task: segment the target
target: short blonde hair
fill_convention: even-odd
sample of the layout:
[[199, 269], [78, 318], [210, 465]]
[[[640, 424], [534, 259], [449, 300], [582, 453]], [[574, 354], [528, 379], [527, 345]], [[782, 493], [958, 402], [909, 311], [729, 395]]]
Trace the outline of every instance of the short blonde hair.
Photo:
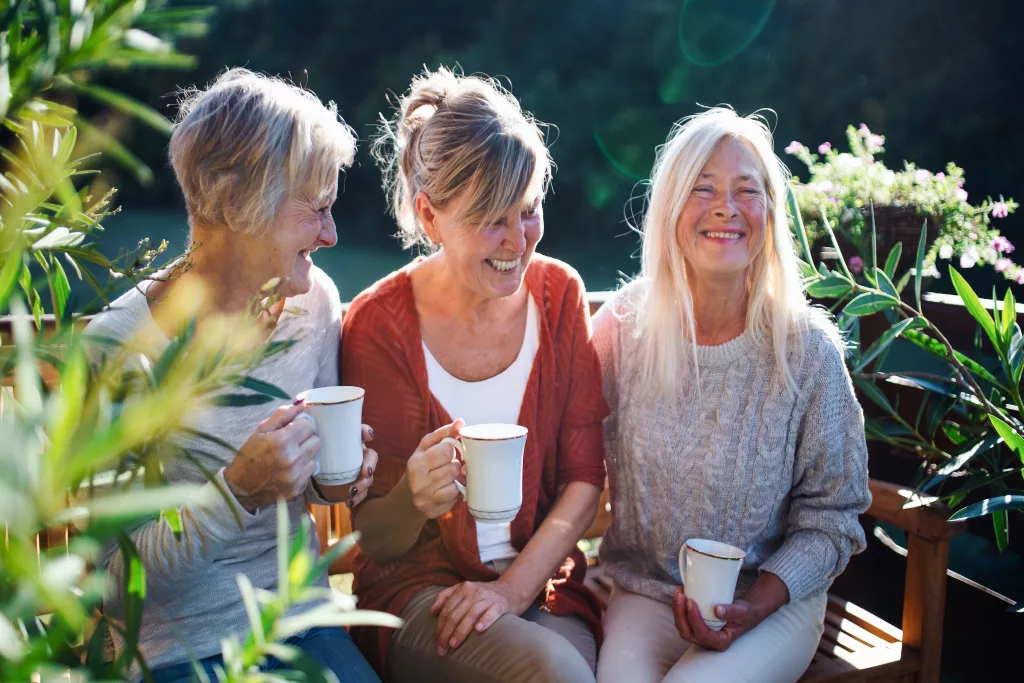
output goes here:
[[802, 334], [813, 317], [825, 318], [811, 306], [802, 292], [795, 250], [786, 212], [788, 170], [774, 152], [772, 134], [762, 116], [741, 117], [729, 107], [716, 107], [678, 121], [657, 154], [647, 195], [647, 207], [642, 226], [643, 237], [641, 277], [649, 280], [644, 296], [637, 309], [637, 335], [642, 341], [644, 379], [668, 396], [677, 392], [688, 374], [698, 375], [693, 301], [684, 257], [677, 234], [677, 224], [698, 175], [723, 138], [737, 139], [749, 145], [759, 160], [766, 190], [766, 228], [764, 241], [747, 271], [748, 308], [745, 327], [772, 344], [780, 377], [789, 390], [797, 390], [789, 353], [803, 354]]
[[169, 145], [169, 157], [186, 202], [190, 224], [226, 225], [241, 233], [259, 235], [268, 230], [287, 196], [298, 191], [307, 192], [319, 199], [327, 199], [336, 187], [338, 171], [352, 164], [355, 152], [355, 134], [339, 117], [335, 103], [322, 104], [314, 93], [278, 78], [258, 74], [242, 68], [233, 68], [220, 75], [204, 90], [193, 88], [181, 93], [178, 118]]
[[408, 93], [398, 101], [394, 117], [389, 121], [383, 118], [380, 132], [373, 144], [374, 155], [383, 169], [383, 183], [405, 247], [420, 245], [428, 248], [432, 246], [419, 221], [414, 205], [416, 194], [423, 191], [435, 207], [445, 209], [459, 196], [456, 214], [459, 218], [482, 222], [506, 215], [524, 201], [527, 191], [538, 181], [544, 193], [551, 179], [552, 163], [539, 125], [529, 113], [523, 111], [518, 101], [495, 80], [485, 76], [464, 76], [456, 71], [443, 67], [433, 72], [427, 70], [414, 78]]

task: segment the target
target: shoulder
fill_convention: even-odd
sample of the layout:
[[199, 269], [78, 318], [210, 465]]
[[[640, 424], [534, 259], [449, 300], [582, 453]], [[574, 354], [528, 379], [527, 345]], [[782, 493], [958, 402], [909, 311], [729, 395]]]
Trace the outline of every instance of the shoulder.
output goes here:
[[95, 315], [85, 328], [84, 334], [93, 337], [102, 337], [123, 340], [145, 323], [149, 314], [148, 301], [145, 295], [136, 288], [133, 288], [112, 302], [108, 308]]
[[350, 319], [370, 318], [385, 319], [407, 319], [411, 311], [415, 318], [415, 309], [412, 297], [412, 285], [408, 267], [404, 267], [387, 275], [360, 292], [351, 302], [346, 317], [346, 322]]
[[537, 253], [532, 257], [527, 274], [527, 285], [535, 294], [538, 290], [544, 293], [545, 297], [553, 300], [572, 299], [585, 299], [585, 288], [582, 278], [574, 268], [563, 261]]
[[617, 329], [625, 326], [630, 327], [634, 326], [639, 308], [649, 287], [649, 282], [647, 278], [638, 278], [626, 283], [608, 297], [596, 314], [594, 320], [595, 332], [602, 329]]
[[326, 319], [333, 321], [340, 320], [342, 307], [339, 292], [333, 279], [317, 266], [313, 266], [311, 273], [313, 282], [312, 288], [307, 292], [297, 297], [291, 305], [306, 310], [319, 320]]
[[803, 357], [800, 363], [801, 370], [809, 380], [833, 381], [837, 378], [848, 374], [845, 366], [846, 344], [840, 331], [829, 313], [823, 309], [811, 307], [802, 313], [798, 321], [798, 326]]

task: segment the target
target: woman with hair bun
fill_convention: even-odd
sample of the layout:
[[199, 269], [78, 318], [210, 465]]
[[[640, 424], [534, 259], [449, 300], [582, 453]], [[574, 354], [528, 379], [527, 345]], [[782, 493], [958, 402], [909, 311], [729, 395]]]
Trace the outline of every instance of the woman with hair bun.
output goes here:
[[[360, 629], [356, 637], [376, 669], [392, 681], [594, 681], [600, 609], [583, 583], [587, 563], [575, 545], [593, 520], [604, 479], [601, 421], [607, 413], [582, 280], [569, 266], [535, 252], [544, 230], [542, 206], [552, 167], [540, 128], [494, 80], [441, 69], [416, 76], [394, 119], [384, 125], [375, 145], [404, 245], [421, 247], [428, 253], [370, 287], [355, 299], [345, 319], [341, 370], [343, 382], [367, 388], [363, 419], [377, 427], [379, 462], [366, 501], [353, 510], [353, 527], [361, 533], [354, 588], [361, 607], [392, 612], [406, 620], [401, 630]], [[468, 424], [509, 423], [527, 426], [520, 513], [508, 524], [476, 523], [455, 488], [463, 469], [444, 440]]]

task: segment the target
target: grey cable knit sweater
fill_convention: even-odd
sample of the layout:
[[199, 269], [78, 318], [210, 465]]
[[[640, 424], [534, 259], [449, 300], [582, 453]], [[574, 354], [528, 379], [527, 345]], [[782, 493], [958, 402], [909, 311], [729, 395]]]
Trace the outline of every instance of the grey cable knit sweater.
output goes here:
[[668, 603], [681, 581], [677, 551], [689, 538], [708, 538], [729, 543], [747, 551], [738, 594], [750, 586], [758, 569], [778, 575], [786, 584], [793, 601], [825, 591], [854, 554], [864, 549], [865, 538], [857, 517], [870, 504], [863, 416], [839, 350], [819, 321], [806, 333], [803, 363], [793, 369], [801, 392], [795, 396], [784, 392], [771, 346], [759, 344], [750, 330], [722, 345], [698, 348], [700, 392], [694, 382], [671, 400], [663, 400], [639, 382], [640, 349], [631, 312], [647, 282], [640, 280], [627, 285], [595, 317], [594, 328], [611, 415], [605, 421], [605, 448], [610, 481], [612, 520], [599, 552], [606, 571], [624, 589]]
[[[203, 484], [197, 495], [179, 509], [183, 531], [178, 538], [165, 520], [148, 522], [130, 534], [140, 554], [146, 573], [147, 592], [138, 646], [151, 669], [220, 653], [222, 639], [232, 633], [244, 639], [250, 628], [236, 580], [238, 574], [246, 574], [257, 589], [277, 590], [276, 513], [274, 505], [262, 507], [251, 515], [232, 498], [227, 501], [196, 465], [183, 458], [166, 462], [166, 474], [170, 482]], [[341, 303], [336, 285], [320, 268], [313, 268], [314, 286], [309, 293], [288, 299], [288, 310], [305, 311], [300, 315], [284, 312], [272, 336], [273, 340], [300, 339], [295, 346], [263, 363], [251, 374], [293, 395], [314, 387], [338, 384], [338, 354], [340, 342]], [[258, 406], [207, 409], [189, 421], [193, 428], [214, 435], [239, 449], [260, 423], [287, 401], [278, 400]], [[128, 340], [139, 327], [155, 325], [145, 296], [134, 288], [111, 304], [111, 308], [90, 322], [86, 334]], [[223, 471], [236, 454], [184, 433], [173, 438], [214, 474], [226, 492]], [[115, 544], [106, 547], [103, 556], [108, 572], [108, 590], [103, 609], [117, 620], [123, 616], [123, 559]], [[305, 495], [287, 504], [293, 535], [309, 503], [326, 504], [310, 482]], [[146, 354], [155, 358], [170, 342], [165, 338]], [[124, 645], [112, 630], [118, 655]], [[319, 541], [312, 535], [310, 549], [319, 551]], [[300, 605], [292, 609], [293, 614], [310, 608]], [[317, 585], [328, 586], [326, 577], [321, 577]]]

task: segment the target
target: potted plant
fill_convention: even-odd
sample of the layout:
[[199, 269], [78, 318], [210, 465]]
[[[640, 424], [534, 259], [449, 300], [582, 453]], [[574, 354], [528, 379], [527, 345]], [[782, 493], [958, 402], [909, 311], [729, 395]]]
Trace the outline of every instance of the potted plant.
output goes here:
[[[846, 132], [850, 152], [840, 152], [828, 142], [819, 144], [816, 154], [798, 141], [793, 141], [784, 150], [808, 166], [809, 175], [806, 183], [794, 177], [793, 190], [811, 244], [825, 240], [827, 222], [835, 232], [839, 244], [846, 252], [847, 264], [853, 274], [858, 276], [868, 260], [873, 225], [879, 248], [885, 253], [897, 242], [915, 243], [924, 224], [926, 231], [926, 250], [922, 264], [924, 277], [940, 277], [939, 260], [959, 259], [960, 268], [970, 268], [979, 264], [991, 265], [1008, 279], [1024, 285], [1024, 269], [1009, 257], [1015, 248], [994, 226], [994, 222], [1014, 212], [1019, 206], [1013, 199], [986, 199], [978, 205], [970, 203], [964, 185], [964, 171], [951, 162], [944, 172], [934, 173], [905, 161], [902, 170], [890, 170], [877, 156], [884, 152], [885, 138], [861, 124], [859, 128], [848, 127]], [[826, 243], [826, 254], [832, 257], [831, 245]]]
[[[1008, 547], [1010, 519], [1024, 509], [1024, 374], [1024, 336], [1017, 321], [1017, 305], [1009, 286], [991, 314], [953, 265], [947, 269], [960, 301], [992, 348], [994, 359], [986, 365], [955, 348], [939, 325], [924, 312], [921, 295], [928, 249], [926, 227], [921, 227], [912, 261], [912, 297], [893, 282], [904, 248], [899, 242], [885, 255], [878, 251], [872, 222], [868, 224], [868, 249], [859, 278], [852, 270], [827, 215], [821, 214], [821, 224], [836, 256], [834, 269], [815, 261], [797, 202], [797, 192], [790, 192], [789, 208], [802, 256], [800, 265], [806, 291], [811, 297], [833, 301], [838, 323], [851, 341], [846, 360], [858, 395], [879, 410], [866, 412], [866, 437], [918, 455], [921, 463], [913, 484], [917, 491], [947, 504], [954, 512], [951, 520], [990, 516], [999, 549]], [[894, 385], [920, 393], [919, 409], [910, 415], [883, 390]], [[861, 320], [882, 313], [887, 328], [869, 344], [859, 344]], [[889, 353], [895, 343], [902, 343], [913, 351], [900, 362], [889, 362]]]

